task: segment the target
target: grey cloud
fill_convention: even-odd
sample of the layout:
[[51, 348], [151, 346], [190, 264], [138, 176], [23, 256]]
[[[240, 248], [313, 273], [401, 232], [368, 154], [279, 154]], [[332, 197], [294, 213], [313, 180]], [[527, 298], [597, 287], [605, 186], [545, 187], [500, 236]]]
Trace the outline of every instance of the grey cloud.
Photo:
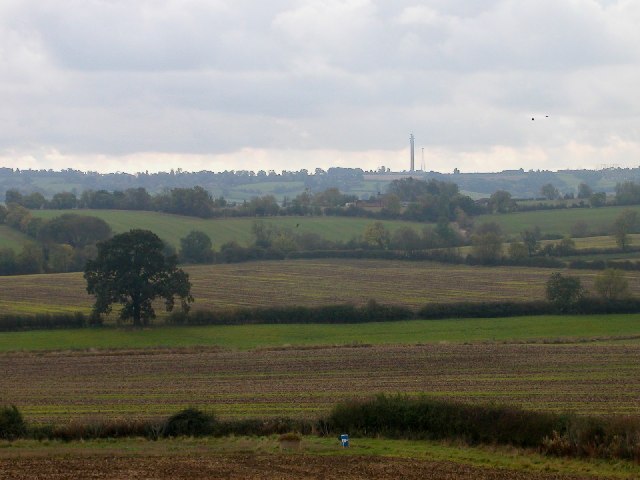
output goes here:
[[[404, 148], [410, 130], [426, 145], [453, 150], [485, 149], [497, 145], [554, 147], [575, 141], [605, 146], [614, 137], [626, 141], [639, 142], [636, 125], [640, 103], [635, 92], [639, 79], [640, 7], [636, 1], [555, 0], [436, 0], [426, 1], [322, 0], [254, 2], [249, 0], [127, 1], [67, 0], [48, 2], [25, 0], [0, 5], [0, 148], [55, 146], [65, 152], [95, 152], [113, 154], [150, 151], [202, 153], [236, 151], [243, 148], [367, 150]], [[530, 114], [550, 112], [558, 122], [531, 127]]]

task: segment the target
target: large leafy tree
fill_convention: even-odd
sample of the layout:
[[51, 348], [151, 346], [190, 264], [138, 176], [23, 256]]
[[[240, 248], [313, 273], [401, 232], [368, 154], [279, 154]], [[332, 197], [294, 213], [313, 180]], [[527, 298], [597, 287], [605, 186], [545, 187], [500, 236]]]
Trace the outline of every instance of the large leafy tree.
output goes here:
[[157, 298], [163, 298], [167, 312], [173, 310], [176, 295], [180, 300], [183, 311], [188, 311], [189, 303], [193, 301], [190, 291], [191, 286], [187, 274], [176, 266], [177, 260], [175, 255], [167, 256], [163, 253], [164, 243], [153, 232], [145, 230], [132, 230], [115, 236], [108, 240], [98, 244], [98, 253], [96, 259], [87, 261], [84, 274], [87, 284], [87, 292], [96, 296], [96, 300], [93, 309], [95, 314], [110, 313], [113, 303], [122, 304], [120, 318], [124, 320], [132, 319], [134, 326], [148, 325], [150, 319], [155, 318], [152, 301]]
[[584, 290], [578, 277], [568, 276], [564, 276], [558, 272], [552, 273], [546, 284], [546, 293], [547, 299], [553, 303], [561, 311], [567, 311], [581, 299], [584, 294]]
[[202, 231], [192, 230], [188, 235], [180, 240], [181, 247], [180, 252], [180, 256], [183, 261], [190, 263], [207, 263], [212, 261], [214, 256], [212, 248], [212, 242], [209, 236]]
[[70, 245], [75, 248], [83, 248], [86, 246], [108, 238], [111, 234], [111, 228], [104, 220], [97, 217], [73, 214], [64, 214], [47, 222], [40, 230], [38, 234], [39, 239], [45, 242], [52, 242]]

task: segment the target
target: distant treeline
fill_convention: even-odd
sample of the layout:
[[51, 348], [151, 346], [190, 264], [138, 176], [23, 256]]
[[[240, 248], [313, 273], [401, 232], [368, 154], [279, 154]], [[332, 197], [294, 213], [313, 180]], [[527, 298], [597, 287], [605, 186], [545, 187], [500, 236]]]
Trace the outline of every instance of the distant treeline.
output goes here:
[[24, 194], [14, 189], [6, 191], [5, 205], [15, 204], [30, 209], [109, 209], [154, 211], [206, 218], [223, 217], [253, 217], [297, 215], [315, 215], [352, 216], [375, 218], [397, 218], [420, 221], [435, 221], [441, 218], [454, 221], [459, 214], [474, 215], [486, 212], [470, 197], [460, 194], [456, 184], [431, 180], [427, 182], [409, 178], [392, 182], [388, 193], [360, 203], [356, 196], [343, 194], [336, 187], [315, 193], [305, 192], [279, 203], [273, 195], [257, 196], [248, 201], [230, 204], [224, 197], [213, 198], [209, 192], [200, 186], [189, 188], [175, 188], [165, 192], [151, 195], [143, 187], [127, 189], [123, 191], [86, 190], [78, 197], [72, 192], [56, 193], [49, 201], [39, 192]]
[[617, 184], [615, 197], [610, 203], [603, 192], [594, 193], [583, 183], [576, 202], [573, 194], [560, 201], [556, 198], [557, 190], [550, 184], [545, 186], [549, 200], [536, 203], [517, 202], [506, 190], [497, 190], [487, 198], [477, 201], [466, 195], [461, 194], [457, 184], [433, 179], [426, 181], [409, 177], [389, 182], [387, 192], [361, 201], [354, 195], [343, 194], [335, 187], [313, 193], [305, 191], [290, 199], [286, 197], [281, 203], [272, 195], [256, 196], [249, 200], [239, 203], [230, 203], [222, 196], [215, 198], [204, 187], [175, 188], [152, 195], [143, 187], [130, 188], [123, 190], [85, 190], [78, 196], [71, 192], [58, 192], [49, 200], [40, 192], [25, 194], [16, 189], [8, 189], [5, 194], [5, 203], [19, 205], [29, 209], [109, 209], [154, 211], [206, 218], [223, 217], [253, 217], [285, 215], [317, 215], [348, 216], [381, 219], [398, 219], [433, 222], [446, 220], [458, 221], [465, 216], [471, 217], [480, 214], [553, 209], [601, 207], [608, 204], [623, 205], [640, 204], [640, 185], [630, 181]]
[[[87, 172], [71, 169], [61, 171], [0, 168], [0, 194], [10, 189], [18, 189], [24, 193], [39, 192], [49, 197], [58, 192], [51, 190], [56, 185], [72, 185], [81, 190], [121, 190], [142, 187], [151, 192], [158, 192], [173, 188], [191, 188], [197, 184], [208, 190], [227, 197], [235, 190], [250, 192], [254, 184], [277, 184], [270, 188], [271, 192], [281, 194], [291, 192], [298, 193], [305, 190], [316, 192], [329, 188], [336, 188], [349, 193], [362, 190], [365, 180], [373, 184], [368, 188], [381, 190], [398, 174], [381, 167], [375, 171], [365, 171], [359, 168], [335, 168], [277, 172], [273, 170], [232, 170], [220, 172], [205, 171], [189, 172], [180, 169], [157, 173], [139, 172], [134, 174], [122, 172], [109, 173]], [[554, 185], [560, 196], [582, 193], [575, 188], [576, 181], [595, 188], [599, 185], [606, 185], [608, 193], [613, 189], [607, 186], [628, 181], [640, 182], [640, 168], [610, 168], [599, 170], [566, 170], [559, 172], [544, 170], [508, 170], [490, 173], [462, 173], [455, 169], [454, 173], [424, 172], [410, 172], [411, 176], [424, 180], [432, 179], [457, 183], [464, 191], [479, 192], [487, 196], [498, 190], [507, 190], [517, 198], [532, 198], [540, 195], [543, 187], [550, 184]], [[256, 194], [262, 189], [256, 188]]]

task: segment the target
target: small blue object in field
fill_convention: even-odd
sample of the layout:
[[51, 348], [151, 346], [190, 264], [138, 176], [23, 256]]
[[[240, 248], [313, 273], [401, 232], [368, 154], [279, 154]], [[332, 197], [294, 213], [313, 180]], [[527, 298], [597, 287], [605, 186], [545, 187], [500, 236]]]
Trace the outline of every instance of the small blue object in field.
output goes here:
[[345, 448], [349, 447], [349, 438], [348, 434], [343, 434], [340, 436], [341, 446]]

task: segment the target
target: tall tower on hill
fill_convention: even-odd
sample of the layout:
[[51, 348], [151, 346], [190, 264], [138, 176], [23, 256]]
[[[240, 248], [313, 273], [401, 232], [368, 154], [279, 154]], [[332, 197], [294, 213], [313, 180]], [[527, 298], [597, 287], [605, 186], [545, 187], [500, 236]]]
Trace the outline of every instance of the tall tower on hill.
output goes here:
[[411, 132], [410, 137], [410, 171], [413, 172], [415, 171], [415, 157], [414, 136]]

